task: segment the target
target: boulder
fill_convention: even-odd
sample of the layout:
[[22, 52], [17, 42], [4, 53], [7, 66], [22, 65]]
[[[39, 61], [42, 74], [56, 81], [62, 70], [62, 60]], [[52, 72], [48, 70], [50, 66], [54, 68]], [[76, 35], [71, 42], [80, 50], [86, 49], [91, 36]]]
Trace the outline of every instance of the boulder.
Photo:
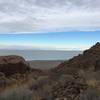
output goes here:
[[25, 61], [25, 59], [19, 56], [12, 55], [10, 56], [0, 56], [0, 72], [4, 73], [6, 76], [9, 76], [17, 73], [22, 74], [23, 74], [30, 70], [29, 64]]

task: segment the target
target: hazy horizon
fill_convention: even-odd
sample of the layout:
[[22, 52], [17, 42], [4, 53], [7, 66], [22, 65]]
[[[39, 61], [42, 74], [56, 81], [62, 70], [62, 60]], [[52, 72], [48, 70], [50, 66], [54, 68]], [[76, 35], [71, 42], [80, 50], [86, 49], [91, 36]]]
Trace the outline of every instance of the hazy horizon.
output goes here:
[[81, 51], [88, 49], [97, 42], [100, 42], [100, 0], [48, 0], [8, 0], [0, 0], [0, 49], [23, 50], [83, 50]]
[[52, 50], [0, 50], [0, 56], [15, 55], [22, 56], [23, 57], [27, 60], [67, 60], [73, 57], [73, 56], [77, 56], [77, 55], [82, 53], [82, 51], [66, 51]]
[[100, 40], [100, 36], [99, 31], [87, 32], [80, 31], [76, 31], [74, 32], [53, 32], [41, 33], [27, 34], [29, 33], [23, 34], [0, 34], [0, 49], [14, 49], [25, 50], [23, 49], [28, 50], [26, 49], [31, 50], [29, 49], [38, 50], [84, 50], [88, 49], [97, 42], [99, 42]]
[[100, 76], [99, 78], [100, 72], [100, 0], [0, 0], [0, 100], [100, 100]]

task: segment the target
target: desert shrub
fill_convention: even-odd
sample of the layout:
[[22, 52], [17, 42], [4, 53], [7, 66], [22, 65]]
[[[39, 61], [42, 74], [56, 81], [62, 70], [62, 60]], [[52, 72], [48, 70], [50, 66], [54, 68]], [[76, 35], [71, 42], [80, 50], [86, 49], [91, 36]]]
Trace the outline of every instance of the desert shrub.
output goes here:
[[29, 87], [29, 88], [33, 93], [33, 100], [54, 100], [50, 98], [52, 98], [51, 93], [51, 84], [49, 78], [48, 80], [48, 76], [40, 76], [37, 80], [33, 80]]
[[93, 88], [89, 88], [89, 89], [85, 91], [85, 92], [80, 95], [80, 100], [100, 100], [100, 94], [97, 90]]
[[4, 93], [0, 94], [0, 100], [32, 100], [32, 95], [31, 91], [30, 91], [27, 89], [17, 89], [13, 90], [9, 91], [11, 90], [9, 90]]
[[10, 80], [8, 79], [4, 76], [0, 77], [0, 89], [1, 87], [5, 87], [9, 85], [10, 85]]
[[99, 82], [95, 79], [88, 79], [87, 82], [88, 85], [92, 87], [96, 87], [98, 83]]
[[0, 73], [0, 78], [3, 77], [5, 77], [5, 74], [1, 72]]
[[59, 78], [58, 82], [63, 83], [68, 82], [66, 81], [74, 80], [74, 79], [72, 75], [62, 74]]
[[33, 79], [30, 84], [30, 89], [34, 91], [35, 90], [37, 89], [35, 88], [40, 89], [41, 89], [45, 86], [49, 84], [50, 84], [50, 82], [48, 78], [48, 76], [41, 76], [36, 80]]

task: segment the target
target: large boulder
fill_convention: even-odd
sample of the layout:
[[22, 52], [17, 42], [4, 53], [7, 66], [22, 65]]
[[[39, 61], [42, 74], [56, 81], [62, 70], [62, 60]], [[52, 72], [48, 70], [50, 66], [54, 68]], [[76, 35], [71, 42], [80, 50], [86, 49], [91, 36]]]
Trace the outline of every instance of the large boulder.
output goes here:
[[12, 55], [10, 56], [1, 56], [0, 59], [0, 72], [4, 73], [6, 76], [9, 76], [17, 73], [22, 74], [23, 74], [29, 71], [30, 69], [29, 65], [25, 60], [25, 59], [19, 56]]

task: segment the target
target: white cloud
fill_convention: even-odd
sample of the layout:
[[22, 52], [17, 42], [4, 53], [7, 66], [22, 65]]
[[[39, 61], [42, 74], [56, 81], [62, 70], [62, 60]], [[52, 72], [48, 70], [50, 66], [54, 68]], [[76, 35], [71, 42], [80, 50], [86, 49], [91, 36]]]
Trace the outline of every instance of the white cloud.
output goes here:
[[0, 33], [21, 32], [32, 32], [51, 31], [67, 31], [78, 30], [87, 31], [87, 30], [91, 31], [100, 30], [100, 0], [8, 0], [0, 0]]
[[0, 50], [4, 49], [5, 50], [82, 50], [82, 51], [87, 49], [90, 47], [87, 45], [83, 46], [85, 45], [81, 46], [79, 44], [78, 49], [74, 44], [73, 46], [67, 45], [67, 48], [66, 45], [47, 45], [33, 44], [35, 45], [29, 44], [31, 45], [27, 44], [6, 44], [2, 43], [4, 44], [0, 44]]

